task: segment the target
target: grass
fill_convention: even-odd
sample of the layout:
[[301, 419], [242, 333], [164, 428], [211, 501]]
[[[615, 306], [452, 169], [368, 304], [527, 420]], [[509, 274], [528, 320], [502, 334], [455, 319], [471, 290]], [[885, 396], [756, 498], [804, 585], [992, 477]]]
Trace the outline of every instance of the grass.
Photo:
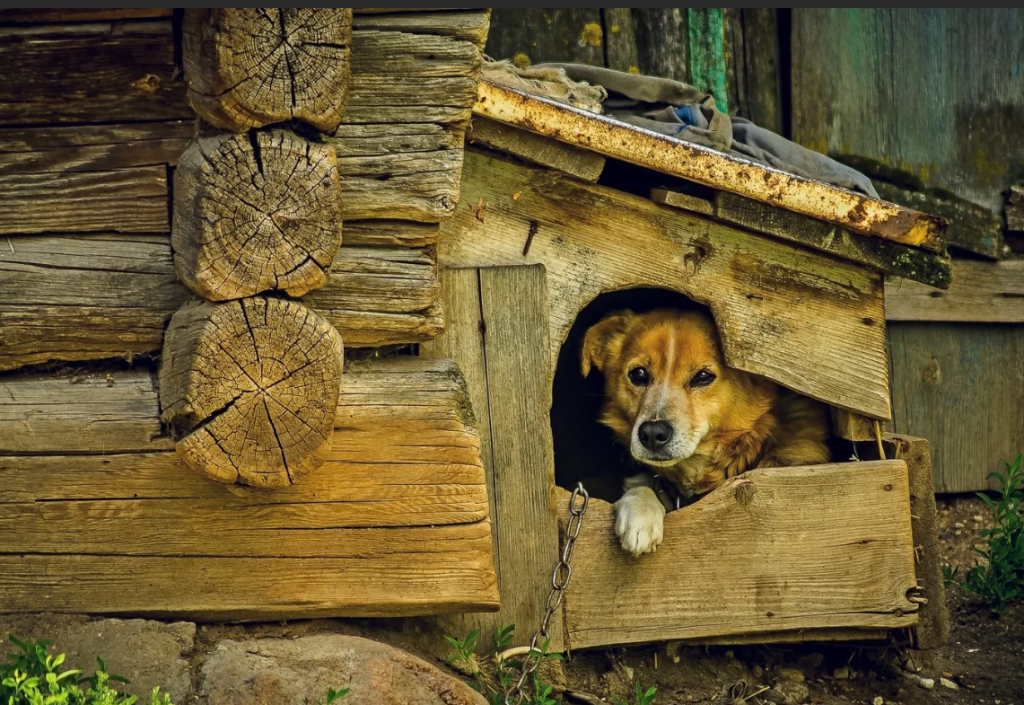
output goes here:
[[997, 481], [1000, 486], [994, 498], [984, 493], [977, 494], [986, 503], [994, 518], [994, 528], [983, 529], [980, 536], [986, 541], [983, 547], [973, 549], [979, 558], [960, 581], [958, 567], [944, 566], [943, 573], [947, 585], [955, 584], [966, 592], [977, 596], [997, 613], [1006, 605], [1024, 599], [1024, 466], [1024, 456], [1018, 455], [1012, 463], [1005, 463], [1005, 473], [994, 472], [988, 477]]

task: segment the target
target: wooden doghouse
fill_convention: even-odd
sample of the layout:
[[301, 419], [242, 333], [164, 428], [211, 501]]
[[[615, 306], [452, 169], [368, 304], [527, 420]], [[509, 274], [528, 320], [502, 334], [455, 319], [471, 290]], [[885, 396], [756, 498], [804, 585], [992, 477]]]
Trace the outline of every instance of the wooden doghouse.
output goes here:
[[608, 504], [593, 500], [574, 557], [572, 583], [552, 637], [552, 649], [673, 639], [716, 640], [874, 639], [910, 627], [919, 646], [935, 646], [946, 637], [927, 443], [878, 434], [889, 413], [883, 279], [888, 275], [949, 286], [939, 222], [928, 216], [478, 81], [489, 17], [485, 10], [272, 10], [16, 11], [6, 16], [9, 99], [0, 108], [0, 350], [0, 613], [39, 611], [227, 619], [419, 615], [498, 611], [472, 620], [485, 627], [515, 622], [524, 641], [541, 617], [559, 547], [558, 511], [564, 510], [550, 417], [559, 358], [585, 310], [609, 292], [656, 291], [709, 306], [720, 328], [728, 362], [833, 405], [837, 430], [861, 461], [756, 472], [667, 517], [667, 539], [656, 555], [635, 562], [617, 548]]
[[[672, 639], [723, 642], [754, 640], [876, 639], [909, 627], [918, 646], [935, 646], [946, 639], [944, 595], [934, 530], [934, 504], [926, 441], [881, 436], [890, 408], [885, 331], [884, 280], [905, 278], [944, 288], [951, 282], [940, 221], [929, 216], [493, 84], [481, 83], [463, 173], [461, 207], [442, 227], [440, 247], [447, 332], [422, 350], [456, 360], [466, 377], [489, 459], [502, 607], [498, 622], [533, 625], [539, 620], [560, 546], [552, 503], [566, 521], [568, 492], [582, 473], [563, 473], [589, 445], [604, 444], [593, 417], [585, 419], [591, 435], [559, 448], [558, 434], [584, 412], [563, 398], [559, 375], [578, 374], [579, 334], [601, 314], [601, 299], [629, 304], [631, 291], [663, 305], [685, 298], [709, 307], [721, 332], [727, 363], [832, 405], [835, 431], [859, 460], [824, 467], [757, 470], [666, 517], [665, 541], [654, 555], [633, 559], [617, 546], [610, 503], [593, 499], [574, 553], [572, 580], [553, 639], [554, 648], [577, 648]], [[606, 444], [596, 454], [617, 454]]]

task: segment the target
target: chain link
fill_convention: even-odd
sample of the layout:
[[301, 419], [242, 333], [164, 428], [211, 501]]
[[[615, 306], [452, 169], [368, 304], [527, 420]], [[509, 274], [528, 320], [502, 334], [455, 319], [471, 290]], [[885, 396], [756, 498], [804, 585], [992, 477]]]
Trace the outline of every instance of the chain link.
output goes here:
[[[533, 635], [528, 652], [524, 657], [519, 677], [514, 685], [506, 692], [504, 700], [505, 705], [521, 705], [526, 697], [525, 687], [528, 679], [538, 668], [546, 650], [549, 637], [548, 631], [553, 616], [562, 603], [564, 592], [568, 586], [572, 575], [571, 561], [576, 541], [579, 535], [583, 518], [588, 506], [589, 496], [582, 483], [578, 483], [569, 500], [568, 507], [570, 516], [566, 529], [566, 537], [560, 560], [556, 565], [551, 578], [551, 590], [547, 597], [545, 613], [538, 630]], [[582, 503], [577, 507], [578, 502], [582, 497]]]

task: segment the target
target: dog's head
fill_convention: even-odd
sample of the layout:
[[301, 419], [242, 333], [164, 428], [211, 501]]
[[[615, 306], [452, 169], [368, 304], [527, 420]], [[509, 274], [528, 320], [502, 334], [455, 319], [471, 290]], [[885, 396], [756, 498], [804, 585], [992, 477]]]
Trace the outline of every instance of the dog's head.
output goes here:
[[582, 348], [582, 372], [586, 377], [594, 367], [604, 374], [606, 382], [606, 399], [601, 421], [615, 431], [637, 460], [650, 465], [668, 467], [692, 456], [706, 437], [716, 430], [750, 383], [749, 376], [725, 367], [716, 329], [709, 315], [699, 311], [659, 310], [643, 314], [621, 311], [609, 315], [587, 331]]

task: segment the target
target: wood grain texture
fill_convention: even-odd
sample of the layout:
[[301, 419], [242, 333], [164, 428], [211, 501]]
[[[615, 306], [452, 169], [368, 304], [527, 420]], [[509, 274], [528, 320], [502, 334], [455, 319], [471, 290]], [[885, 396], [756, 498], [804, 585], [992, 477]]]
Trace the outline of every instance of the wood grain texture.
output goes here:
[[0, 211], [0, 234], [27, 234], [53, 232], [86, 232], [113, 231], [131, 233], [165, 233], [169, 231], [169, 206], [167, 172], [165, 165], [92, 172], [9, 173], [0, 177], [0, 194], [5, 206]]
[[669, 78], [686, 83], [690, 83], [690, 50], [686, 8], [632, 8], [632, 14], [638, 49], [640, 73]]
[[456, 149], [425, 152], [405, 151], [395, 153], [349, 156], [338, 159], [338, 166], [344, 198], [343, 212], [345, 219], [403, 219], [424, 222], [438, 222], [451, 216], [459, 200], [459, 186], [462, 162], [462, 147]]
[[303, 121], [324, 132], [333, 132], [339, 125], [345, 110], [349, 90], [352, 13], [350, 8], [247, 8], [197, 9], [185, 10], [182, 26], [182, 60], [187, 81], [189, 103], [204, 120], [223, 129], [239, 132], [293, 119]]
[[724, 191], [718, 191], [714, 197], [714, 214], [718, 219], [806, 246], [884, 272], [940, 288], [948, 288], [953, 277], [949, 257], [882, 239], [858, 234], [838, 226]]
[[[130, 357], [159, 351], [168, 320], [192, 295], [175, 277], [170, 245], [166, 236], [101, 233], [93, 235], [40, 236], [0, 238], [0, 371], [46, 362]], [[341, 247], [323, 288], [305, 301], [318, 308], [341, 333], [347, 346], [363, 347], [426, 341], [443, 331], [436, 258], [437, 226], [396, 221], [360, 221], [346, 225], [351, 228], [353, 247]]]
[[640, 69], [639, 50], [631, 8], [601, 8], [604, 31], [605, 64], [608, 68], [629, 73], [639, 73]]
[[342, 191], [332, 146], [306, 140], [285, 129], [237, 135], [223, 132], [198, 137], [189, 146], [175, 172], [172, 243], [178, 278], [196, 293], [212, 301], [235, 299], [279, 289], [296, 298], [323, 286], [342, 239]]
[[473, 118], [469, 135], [470, 142], [497, 151], [509, 154], [530, 163], [551, 168], [584, 181], [596, 182], [604, 169], [606, 159], [601, 155], [482, 117]]
[[834, 435], [849, 441], [877, 441], [875, 420], [861, 415], [840, 409], [831, 408], [832, 430]]
[[997, 262], [957, 259], [953, 263], [952, 283], [946, 291], [937, 290], [915, 282], [890, 278], [886, 283], [886, 318], [891, 321], [936, 321], [978, 323], [1024, 323], [1024, 260], [1008, 260]]
[[697, 503], [666, 515], [665, 539], [656, 553], [636, 560], [622, 550], [614, 534], [612, 506], [592, 499], [574, 554], [572, 588], [565, 596], [565, 612], [568, 646], [578, 648], [690, 638], [821, 628], [889, 629], [915, 625], [917, 605], [907, 600], [907, 592], [916, 585], [906, 464], [901, 461], [879, 461], [797, 468], [759, 469], [735, 479]]
[[0, 379], [0, 454], [41, 453], [114, 453], [138, 451], [170, 450], [173, 446], [170, 437], [163, 434], [160, 423], [156, 381], [148, 371], [128, 371], [96, 372], [85, 371], [58, 377], [38, 375], [6, 376]]
[[496, 59], [509, 59], [522, 66], [546, 62], [566, 62], [604, 66], [603, 31], [600, 10], [595, 8], [495, 8], [492, 13], [490, 31], [487, 44], [487, 54]]
[[63, 361], [126, 357], [158, 351], [168, 319], [189, 297], [188, 291], [176, 280], [167, 236], [98, 233], [94, 235], [13, 237], [1, 240], [0, 257], [0, 371], [55, 360]]
[[108, 20], [168, 18], [172, 16], [173, 10], [169, 8], [109, 8], [101, 9], [85, 8], [39, 9], [15, 9], [0, 9], [0, 23], [57, 23], [81, 21], [101, 21]]
[[35, 173], [94, 172], [142, 166], [166, 165], [175, 166], [195, 130], [194, 120], [176, 120], [163, 122], [107, 125], [86, 125], [22, 128], [0, 128], [0, 176]]
[[325, 463], [329, 453], [343, 365], [342, 337], [323, 317], [297, 301], [275, 298], [252, 297], [220, 304], [196, 300], [175, 313], [170, 322], [163, 343], [159, 376], [161, 395], [161, 420], [174, 428], [177, 452], [192, 469], [215, 481], [271, 488], [299, 483]]
[[0, 89], [0, 124], [13, 125], [189, 119], [194, 116], [187, 103], [185, 83], [175, 77], [174, 41], [172, 23], [163, 20], [154, 22], [83, 23], [67, 25], [13, 26], [0, 28], [0, 62], [5, 68], [5, 79]]
[[[551, 366], [578, 312], [600, 292], [641, 286], [671, 289], [710, 306], [722, 334], [727, 364], [763, 376], [827, 403], [878, 418], [889, 418], [888, 388], [881, 277], [865, 270], [643, 199], [468, 151], [462, 195], [466, 204], [484, 204], [483, 212], [464, 204], [452, 220], [442, 225], [440, 262], [447, 267], [482, 267], [544, 263], [548, 275]], [[522, 252], [532, 229], [534, 236], [527, 255]]]
[[932, 456], [936, 492], [966, 492], [994, 487], [986, 478], [992, 472], [1003, 469], [1003, 463], [1013, 459], [1024, 445], [1024, 327], [1017, 325], [934, 323], [908, 323], [890, 325], [889, 335], [892, 360], [893, 428], [899, 434], [935, 440]]
[[744, 8], [741, 14], [743, 37], [743, 56], [735, 58], [743, 64], [742, 104], [744, 109], [739, 113], [760, 126], [779, 134], [784, 132], [782, 109], [779, 34], [776, 8]]
[[[210, 482], [187, 468], [173, 452], [69, 456], [0, 457], [0, 566], [0, 613], [42, 609], [44, 598], [52, 611], [224, 619], [277, 619], [322, 616], [396, 616], [497, 608], [497, 593], [480, 448], [458, 369], [449, 361], [410, 358], [365, 363], [349, 368], [338, 406], [337, 430], [326, 467], [306, 484], [271, 493]], [[411, 438], [431, 438], [431, 444], [407, 442]]]
[[441, 12], [418, 11], [414, 13], [386, 13], [363, 14], [357, 9], [353, 19], [353, 27], [357, 30], [397, 31], [418, 34], [433, 34], [469, 41], [482, 50], [487, 39], [489, 26], [489, 12], [469, 10]]
[[[500, 591], [507, 602], [501, 618], [505, 623], [535, 625], [542, 619], [550, 586], [550, 573], [558, 554], [558, 530], [551, 489], [554, 485], [554, 458], [548, 416], [551, 405], [551, 359], [549, 355], [547, 283], [543, 267], [486, 268], [480, 271], [480, 297], [483, 319], [495, 491], [495, 526], [498, 534], [499, 578]], [[563, 651], [561, 623], [555, 618], [549, 630], [551, 651]], [[529, 643], [529, 629], [516, 635], [516, 644]]]
[[1019, 40], [1024, 31], [1024, 9], [879, 9], [801, 9], [793, 11], [792, 60], [793, 132], [796, 142], [828, 154], [865, 156], [916, 175], [926, 187], [940, 187], [998, 213], [1002, 204], [1002, 193], [1019, 175], [1012, 166], [1024, 160], [1024, 143], [1018, 137], [1024, 121], [1024, 99], [1015, 67], [1024, 62], [1024, 47]]

